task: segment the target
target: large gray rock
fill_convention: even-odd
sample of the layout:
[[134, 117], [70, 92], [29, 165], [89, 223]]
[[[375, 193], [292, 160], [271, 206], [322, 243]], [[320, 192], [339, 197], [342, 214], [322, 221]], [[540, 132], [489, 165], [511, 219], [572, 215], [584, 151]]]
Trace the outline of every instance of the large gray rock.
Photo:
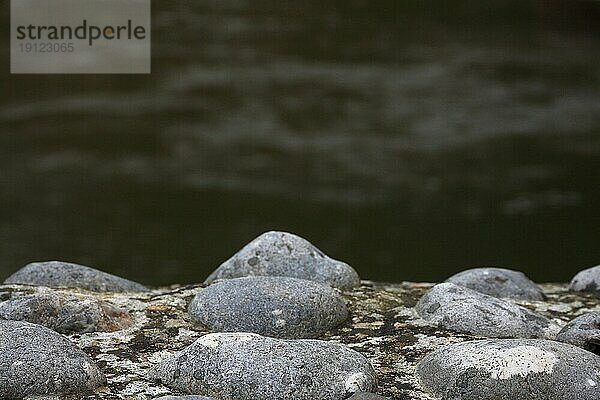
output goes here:
[[564, 327], [557, 335], [556, 340], [574, 345], [583, 348], [596, 354], [600, 355], [600, 312], [591, 312], [577, 317]]
[[92, 268], [72, 263], [57, 261], [49, 261], [43, 262], [30, 263], [15, 273], [5, 280], [4, 284], [24, 284], [41, 286], [78, 288], [98, 292], [138, 292], [149, 290], [141, 284]]
[[552, 341], [529, 339], [496, 339], [466, 342], [441, 348], [426, 356], [417, 366], [417, 375], [423, 387], [435, 396], [448, 400], [531, 400], [535, 399], [570, 400], [598, 400], [600, 396], [600, 357], [574, 346]]
[[211, 283], [218, 279], [228, 279], [247, 276], [284, 276], [315, 281], [343, 289], [353, 288], [360, 284], [360, 278], [354, 269], [345, 263], [330, 258], [308, 241], [291, 233], [272, 231], [259, 236], [222, 264], [206, 279], [205, 283]]
[[218, 333], [204, 336], [185, 349], [157, 365], [150, 373], [151, 378], [157, 380], [174, 389], [189, 393], [210, 396], [223, 399], [250, 400], [338, 400], [345, 399], [357, 391], [372, 391], [376, 385], [375, 373], [369, 362], [365, 357], [341, 344], [315, 340], [285, 340], [271, 338], [249, 333]]
[[86, 333], [100, 331], [110, 332], [125, 328], [131, 325], [132, 319], [128, 312], [120, 309], [108, 303], [89, 296], [78, 296], [46, 290], [42, 292], [6, 301], [0, 303], [0, 319], [26, 321], [45, 326], [58, 332], [66, 334], [75, 333]]
[[553, 338], [560, 328], [545, 317], [509, 302], [460, 286], [450, 283], [443, 283], [435, 286], [431, 289], [420, 299], [415, 308], [418, 314], [424, 319], [446, 329], [469, 334], [488, 337], [525, 338]]
[[570, 284], [569, 289], [576, 292], [588, 292], [600, 296], [600, 265], [580, 271], [579, 273], [575, 275]]
[[494, 297], [516, 299], [539, 301], [545, 300], [542, 290], [535, 283], [530, 280], [521, 272], [502, 268], [488, 267], [465, 270], [450, 277], [445, 281], [458, 285], [463, 286]]
[[0, 321], [0, 398], [20, 398], [30, 395], [39, 395], [73, 393], [91, 391], [105, 383], [105, 378], [91, 359], [65, 337], [43, 326], [17, 321]]
[[204, 289], [195, 296], [188, 309], [191, 317], [216, 332], [251, 332], [279, 338], [308, 338], [317, 337], [344, 321], [348, 315], [345, 303], [339, 294], [331, 287], [310, 281], [292, 278], [255, 276], [228, 280], [216, 283]]

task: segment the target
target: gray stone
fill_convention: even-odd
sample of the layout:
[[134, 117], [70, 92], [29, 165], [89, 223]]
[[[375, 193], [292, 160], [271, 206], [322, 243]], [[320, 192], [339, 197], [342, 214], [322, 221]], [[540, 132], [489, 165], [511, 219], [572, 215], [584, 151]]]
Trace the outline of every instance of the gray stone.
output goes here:
[[357, 392], [347, 400], [389, 400], [388, 398], [371, 393], [363, 392]]
[[345, 303], [341, 296], [331, 287], [314, 282], [295, 278], [255, 276], [228, 280], [215, 283], [199, 292], [190, 304], [188, 311], [193, 318], [216, 332], [251, 332], [279, 338], [312, 338], [317, 337], [344, 321], [348, 315]]
[[20, 321], [0, 321], [0, 398], [20, 398], [30, 395], [40, 395], [74, 393], [91, 391], [107, 382], [103, 375], [91, 359], [65, 337], [45, 327]]
[[0, 319], [25, 321], [45, 326], [58, 332], [66, 334], [75, 333], [87, 333], [99, 331], [110, 332], [125, 328], [131, 325], [132, 319], [129, 313], [108, 303], [89, 296], [76, 296], [71, 294], [59, 293], [48, 290], [42, 292], [6, 301], [0, 303]]
[[576, 292], [588, 292], [600, 296], [600, 265], [594, 267], [583, 270], [576, 274], [570, 283], [569, 290]]
[[458, 285], [463, 286], [494, 297], [526, 300], [541, 301], [545, 299], [542, 290], [535, 283], [530, 280], [521, 272], [502, 268], [488, 267], [465, 270], [450, 277], [445, 281]]
[[315, 281], [342, 289], [357, 287], [360, 283], [360, 278], [354, 269], [347, 264], [329, 257], [305, 239], [290, 233], [271, 231], [259, 236], [222, 264], [206, 279], [205, 283], [211, 283], [218, 279], [228, 279], [254, 275], [263, 276], [284, 276]]
[[466, 342], [441, 348], [426, 356], [417, 366], [417, 374], [423, 387], [435, 396], [448, 400], [524, 400], [541, 399], [564, 400], [598, 400], [600, 396], [600, 357], [571, 345], [552, 341], [529, 339], [496, 339]]
[[150, 377], [174, 389], [189, 393], [211, 396], [217, 398], [243, 400], [337, 400], [345, 399], [357, 391], [372, 391], [376, 385], [375, 373], [369, 362], [365, 357], [341, 344], [310, 339], [292, 340], [276, 339], [249, 333], [217, 333], [203, 336], [187, 348], [167, 359], [153, 368]]
[[49, 261], [43, 262], [30, 263], [15, 273], [5, 280], [4, 284], [24, 284], [41, 286], [78, 288], [98, 292], [140, 292], [149, 290], [141, 284], [92, 268], [72, 263], [57, 261]]
[[583, 348], [596, 354], [600, 355], [600, 312], [592, 312], [580, 316], [574, 319], [561, 330], [557, 336], [556, 340], [574, 345]]
[[543, 338], [553, 338], [560, 328], [545, 317], [502, 299], [495, 298], [467, 288], [450, 283], [443, 283], [435, 286], [431, 289], [420, 299], [415, 308], [419, 315], [424, 319], [446, 329], [469, 334], [488, 337]]
[[213, 400], [215, 399], [203, 396], [190, 395], [187, 395], [183, 396], [163, 396], [159, 398], [153, 399], [156, 400]]

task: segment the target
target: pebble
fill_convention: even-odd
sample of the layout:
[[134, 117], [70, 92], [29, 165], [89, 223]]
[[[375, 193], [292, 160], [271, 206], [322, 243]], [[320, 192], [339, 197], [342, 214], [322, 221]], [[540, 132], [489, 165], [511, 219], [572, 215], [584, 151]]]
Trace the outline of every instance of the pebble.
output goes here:
[[219, 282], [204, 289], [195, 296], [188, 309], [189, 313], [193, 318], [216, 332], [250, 332], [278, 338], [312, 338], [317, 337], [346, 320], [348, 313], [345, 303], [341, 296], [331, 287], [314, 282], [295, 278], [256, 276], [233, 279]]
[[22, 398], [29, 395], [43, 395], [88, 392], [106, 383], [106, 379], [91, 359], [65, 337], [45, 327], [21, 321], [6, 321], [0, 320], [0, 398]]
[[417, 312], [422, 318], [435, 324], [442, 328], [469, 334], [488, 337], [543, 338], [553, 338], [560, 328], [545, 317], [507, 301], [483, 294], [474, 290], [450, 283], [442, 283], [433, 287], [420, 299], [415, 308]]
[[150, 377], [173, 389], [189, 393], [210, 396], [217, 398], [243, 400], [339, 400], [346, 399], [357, 391], [374, 391], [376, 384], [375, 372], [369, 362], [365, 357], [341, 344], [310, 339], [288, 340], [271, 338], [249, 333], [212, 333], [204, 336], [182, 351], [166, 359], [151, 370]]
[[363, 392], [357, 392], [347, 400], [389, 400], [388, 398], [371, 393]]
[[59, 261], [42, 262], [30, 263], [15, 273], [5, 280], [4, 284], [23, 284], [41, 286], [78, 288], [98, 292], [140, 292], [149, 290], [141, 284], [92, 268], [72, 263]]
[[445, 281], [458, 285], [463, 286], [494, 297], [536, 301], [542, 301], [545, 297], [541, 288], [525, 276], [522, 272], [501, 268], [490, 267], [470, 269], [460, 272], [450, 277]]
[[417, 375], [423, 387], [436, 397], [455, 400], [526, 400], [541, 399], [564, 400], [598, 400], [600, 396], [600, 357], [572, 345], [552, 341], [531, 339], [493, 339], [466, 342], [443, 347], [426, 356], [417, 366]]
[[580, 316], [574, 319], [563, 328], [556, 337], [556, 340], [574, 345], [600, 355], [600, 312], [592, 312]]
[[6, 301], [0, 303], [0, 319], [25, 321], [45, 326], [62, 334], [97, 332], [95, 331], [111, 332], [126, 328], [131, 325], [132, 319], [128, 312], [120, 309], [108, 303], [89, 296], [78, 296], [46, 290], [38, 293]]
[[329, 258], [323, 252], [306, 240], [294, 234], [276, 231], [271, 231], [261, 235], [245, 246], [237, 253], [218, 267], [204, 282], [208, 284], [218, 279], [228, 279], [240, 277], [257, 275], [264, 276], [284, 276], [315, 281], [342, 289], [350, 289], [360, 285], [360, 279], [356, 271], [346, 263]]
[[588, 292], [600, 296], [600, 265], [594, 267], [583, 270], [576, 274], [570, 283], [569, 290], [576, 292]]

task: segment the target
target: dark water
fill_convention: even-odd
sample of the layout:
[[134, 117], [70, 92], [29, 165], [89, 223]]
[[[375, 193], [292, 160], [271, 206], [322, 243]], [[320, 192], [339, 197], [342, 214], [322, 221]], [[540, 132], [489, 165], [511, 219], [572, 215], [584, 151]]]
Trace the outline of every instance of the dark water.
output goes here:
[[246, 242], [267, 229], [291, 230], [308, 238], [332, 256], [348, 261], [366, 278], [378, 280], [440, 280], [457, 270], [482, 264], [520, 268], [539, 281], [567, 280], [579, 269], [600, 263], [600, 4], [596, 1], [499, 1], [488, 4], [466, 1], [312, 1], [294, 2], [221, 0], [217, 1], [159, 1], [153, 3], [153, 73], [149, 76], [14, 76], [8, 75], [8, 1], [0, 1], [0, 90], [0, 278], [33, 260], [64, 259], [95, 266], [150, 284], [199, 281]]

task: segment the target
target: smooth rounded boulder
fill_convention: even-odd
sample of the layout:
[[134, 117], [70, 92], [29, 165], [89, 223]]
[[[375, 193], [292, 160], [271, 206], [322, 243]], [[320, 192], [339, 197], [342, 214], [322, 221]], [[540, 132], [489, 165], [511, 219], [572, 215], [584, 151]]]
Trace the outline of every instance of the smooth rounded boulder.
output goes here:
[[76, 296], [71, 294], [59, 293], [47, 289], [38, 293], [0, 302], [0, 319], [25, 321], [45, 326], [62, 334], [81, 333], [87, 333], [99, 331], [111, 332], [126, 328], [132, 324], [133, 320], [128, 312], [113, 305], [90, 296]]
[[349, 316], [343, 298], [331, 287], [314, 282], [295, 278], [255, 276], [233, 279], [214, 283], [197, 294], [189, 306], [188, 311], [192, 318], [216, 332], [250, 332], [278, 338], [312, 338], [317, 337], [344, 321]]
[[530, 339], [491, 339], [465, 342], [444, 347], [429, 354], [417, 365], [417, 375], [422, 387], [433, 396], [449, 400], [526, 400], [541, 399], [564, 400], [596, 400], [600, 398], [600, 357], [572, 345], [553, 341]]
[[560, 329], [560, 327], [544, 317], [525, 308], [495, 297], [486, 295], [471, 289], [450, 283], [441, 283], [429, 290], [419, 301], [415, 307], [418, 314], [424, 319], [435, 324], [440, 327], [458, 332], [487, 337], [512, 338], [553, 338]]
[[570, 283], [569, 290], [576, 292], [584, 292], [591, 293], [597, 296], [600, 296], [600, 265], [593, 267], [583, 270], [576, 274]]
[[544, 295], [541, 289], [521, 272], [502, 268], [490, 267], [483, 267], [470, 269], [460, 272], [450, 277], [446, 281], [457, 285], [466, 287], [494, 297], [535, 301], [540, 301], [544, 300]]
[[310, 339], [288, 340], [271, 338], [249, 333], [215, 333], [203, 336], [187, 348], [156, 365], [150, 372], [150, 377], [173, 389], [187, 393], [225, 399], [248, 400], [339, 400], [346, 399], [356, 392], [363, 391], [374, 391], [376, 384], [375, 372], [369, 362], [365, 357], [341, 344]]
[[556, 340], [574, 345], [580, 347], [596, 354], [600, 356], [600, 312], [592, 312], [580, 316], [574, 319], [565, 326], [557, 335]]
[[6, 321], [0, 320], [0, 398], [21, 398], [32, 395], [52, 395], [89, 392], [106, 383], [106, 379], [95, 364], [88, 356], [65, 337], [43, 326], [19, 321]]
[[30, 263], [12, 275], [3, 282], [6, 284], [20, 284], [64, 288], [77, 288], [97, 292], [138, 292], [149, 291], [146, 287], [138, 283], [89, 267], [77, 264], [59, 261], [42, 262]]
[[342, 289], [350, 289], [360, 285], [360, 279], [356, 271], [346, 263], [332, 259], [308, 241], [296, 235], [287, 232], [271, 231], [261, 235], [249, 243], [233, 256], [222, 264], [206, 279], [205, 283], [209, 284], [219, 279], [229, 279], [248, 276], [283, 276], [314, 281]]

